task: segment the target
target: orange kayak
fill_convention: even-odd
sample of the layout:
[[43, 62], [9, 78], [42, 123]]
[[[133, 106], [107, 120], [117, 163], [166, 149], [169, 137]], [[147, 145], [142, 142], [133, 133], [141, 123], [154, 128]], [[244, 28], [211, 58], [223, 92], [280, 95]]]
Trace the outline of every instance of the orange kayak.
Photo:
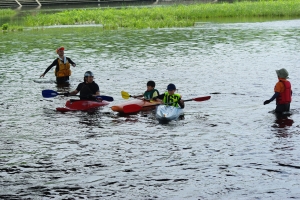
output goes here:
[[158, 101], [150, 101], [152, 102], [145, 100], [138, 99], [134, 99], [129, 101], [127, 101], [113, 106], [110, 108], [114, 111], [123, 113], [124, 112], [123, 108], [125, 107], [123, 106], [133, 105], [137, 105], [141, 107], [141, 111], [151, 110], [156, 108], [156, 105], [162, 104]]

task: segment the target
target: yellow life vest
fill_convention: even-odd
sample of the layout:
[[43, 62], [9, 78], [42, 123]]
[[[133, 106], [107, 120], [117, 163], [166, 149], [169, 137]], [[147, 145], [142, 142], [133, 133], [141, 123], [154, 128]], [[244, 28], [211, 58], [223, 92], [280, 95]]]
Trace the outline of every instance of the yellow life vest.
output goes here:
[[178, 102], [181, 97], [181, 95], [176, 93], [172, 95], [168, 95], [170, 94], [167, 92], [164, 93], [163, 103], [176, 107], [180, 107], [179, 106]]
[[68, 61], [68, 59], [65, 64], [58, 58], [58, 68], [55, 69], [55, 76], [58, 77], [64, 77], [69, 76], [71, 75], [70, 64]]

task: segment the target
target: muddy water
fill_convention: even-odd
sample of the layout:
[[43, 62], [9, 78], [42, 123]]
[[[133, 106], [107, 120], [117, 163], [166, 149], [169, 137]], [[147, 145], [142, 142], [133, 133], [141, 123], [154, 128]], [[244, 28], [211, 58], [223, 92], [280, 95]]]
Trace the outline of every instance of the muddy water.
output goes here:
[[[1, 150], [0, 159], [0, 199], [144, 199], [299, 199], [300, 158], [299, 97], [299, 82], [298, 77], [300, 61], [299, 50], [300, 24], [299, 20], [251, 23], [200, 23], [192, 28], [126, 31], [103, 31], [98, 28], [74, 28], [46, 29], [42, 31], [26, 31], [19, 33], [2, 34], [0, 45], [1, 108], [0, 125]], [[184, 99], [209, 95], [213, 97], [207, 102], [186, 102], [185, 119], [164, 125], [158, 123], [151, 112], [128, 116], [121, 116], [111, 111], [109, 106], [125, 101], [119, 93], [122, 89], [133, 95], [143, 93], [146, 83], [149, 79], [155, 80], [159, 91], [164, 92], [168, 83], [175, 83]], [[63, 113], [56, 112], [55, 108], [63, 105], [68, 98], [60, 96], [48, 99], [42, 99], [41, 90], [49, 89], [61, 92], [75, 89], [87, 69], [92, 71], [103, 95], [113, 96], [115, 100], [111, 105], [92, 113], [81, 112]], [[270, 98], [277, 80], [275, 70], [284, 67], [289, 71], [294, 93], [292, 107], [292, 115], [283, 120], [277, 120], [271, 112], [275, 107], [274, 103], [264, 106], [263, 101]], [[41, 80], [39, 77], [56, 56], [54, 49], [62, 45], [66, 47], [65, 54], [73, 59], [78, 65], [73, 70], [70, 87], [56, 87], [52, 70]]]

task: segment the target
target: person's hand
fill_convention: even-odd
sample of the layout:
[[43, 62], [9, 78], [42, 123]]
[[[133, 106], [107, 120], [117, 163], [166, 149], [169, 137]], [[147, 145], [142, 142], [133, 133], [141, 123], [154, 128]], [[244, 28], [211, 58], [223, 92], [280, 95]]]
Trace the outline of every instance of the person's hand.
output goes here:
[[72, 64], [73, 67], [76, 67], [76, 64]]
[[264, 105], [268, 104], [272, 101], [269, 100], [265, 100], [267, 101], [264, 101]]
[[101, 102], [102, 102], [102, 98], [100, 97], [96, 97], [96, 101]]
[[153, 97], [152, 100], [156, 101], [157, 99], [157, 97]]
[[69, 94], [71, 93], [68, 92], [64, 93], [64, 96], [68, 96], [67, 97], [71, 95]]
[[42, 76], [43, 78], [45, 74], [43, 73], [44, 74], [40, 75], [40, 79]]

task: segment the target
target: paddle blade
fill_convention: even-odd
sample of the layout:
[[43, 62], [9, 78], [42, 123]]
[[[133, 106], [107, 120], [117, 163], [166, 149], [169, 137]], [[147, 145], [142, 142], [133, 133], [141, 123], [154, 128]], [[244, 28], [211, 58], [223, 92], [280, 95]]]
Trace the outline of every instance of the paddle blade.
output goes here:
[[123, 112], [127, 114], [131, 113], [135, 113], [141, 111], [142, 107], [136, 104], [130, 104], [123, 107]]
[[205, 101], [210, 99], [212, 97], [210, 96], [204, 96], [206, 97], [201, 97], [193, 98], [193, 101]]
[[129, 93], [124, 91], [121, 91], [122, 98], [127, 99], [131, 98], [130, 97]]
[[97, 96], [97, 97], [101, 97], [101, 99], [107, 101], [111, 102], [114, 101], [113, 97], [100, 95], [101, 96]]
[[51, 90], [44, 90], [42, 91], [42, 95], [44, 98], [48, 98], [55, 97], [59, 94], [55, 91]]

